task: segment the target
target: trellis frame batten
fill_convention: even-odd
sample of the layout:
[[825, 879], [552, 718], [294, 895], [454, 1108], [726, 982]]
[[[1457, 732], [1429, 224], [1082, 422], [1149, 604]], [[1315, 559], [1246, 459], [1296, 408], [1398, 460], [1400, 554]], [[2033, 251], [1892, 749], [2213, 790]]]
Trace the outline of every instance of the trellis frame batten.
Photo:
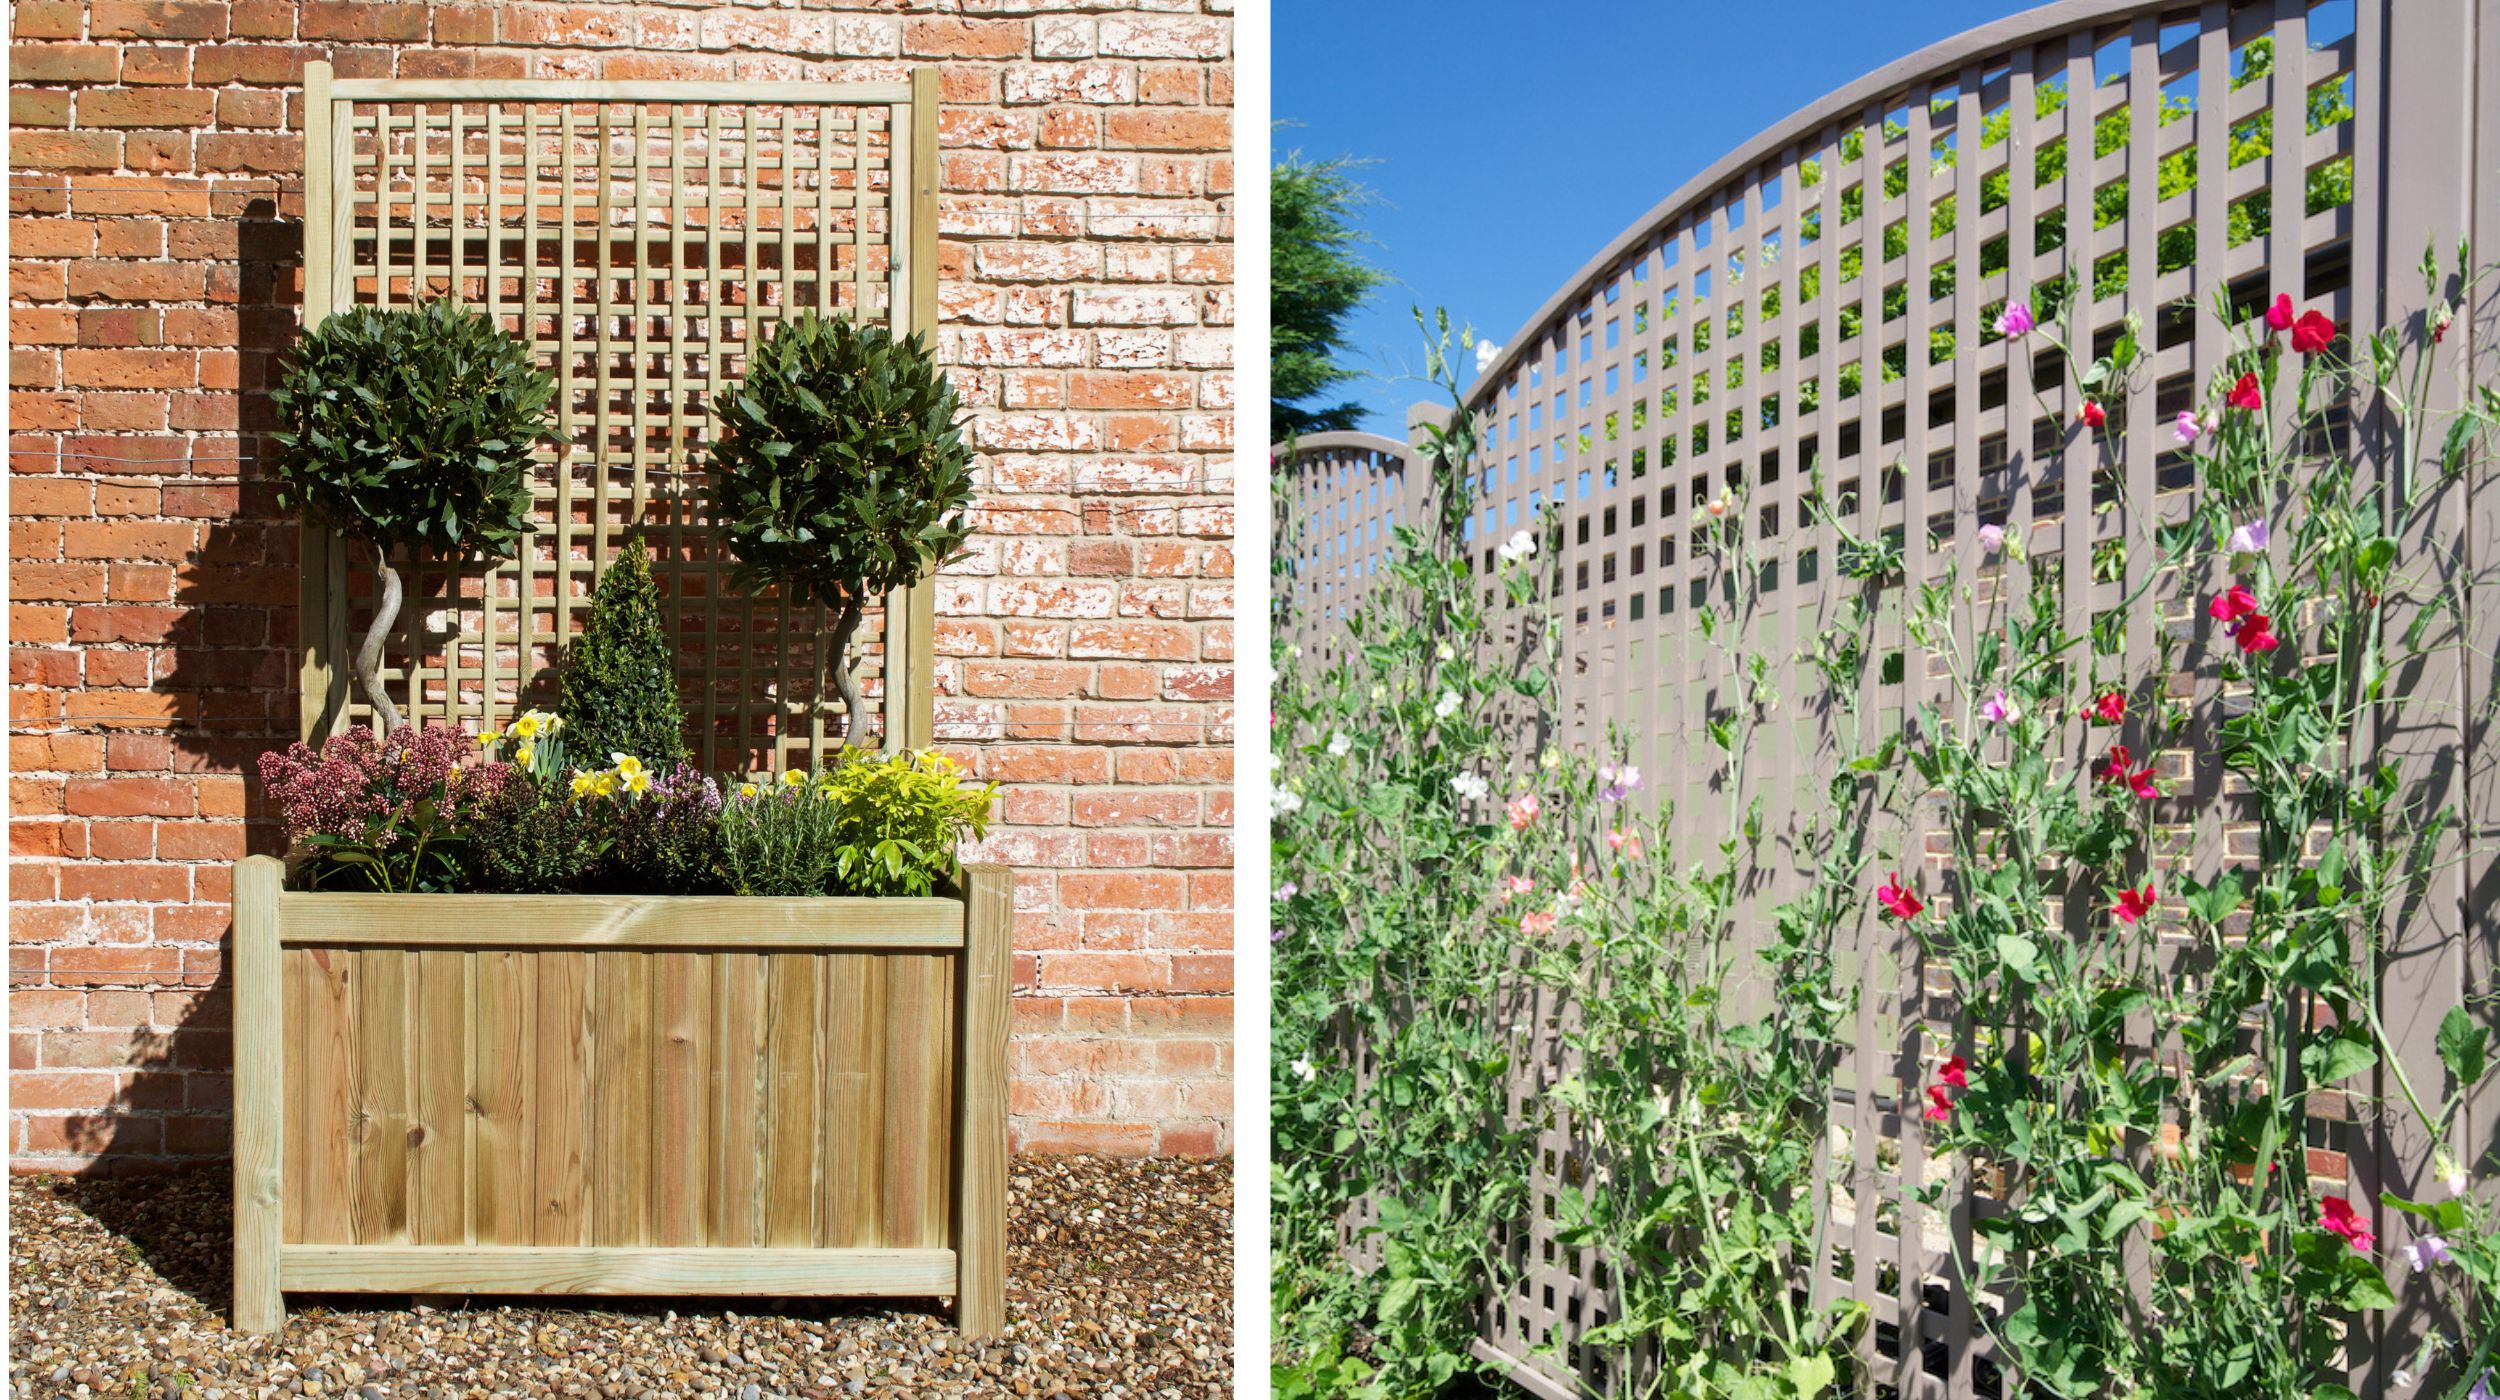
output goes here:
[[[462, 597], [463, 569], [453, 569], [442, 603], [456, 615], [482, 618], [474, 633], [452, 629], [439, 672], [427, 671], [416, 635], [431, 601], [415, 577], [389, 655], [407, 666], [385, 682], [406, 693], [408, 717], [493, 725], [503, 709], [529, 703], [533, 651], [562, 645], [580, 608], [569, 587], [592, 582], [627, 528], [674, 547], [689, 535], [690, 491], [667, 497], [668, 521], [645, 520], [648, 389], [669, 389], [672, 470], [682, 480], [693, 424], [686, 422], [683, 319], [699, 310], [717, 336], [736, 321], [753, 337], [783, 309], [796, 309], [800, 218], [815, 215], [814, 304], [934, 339], [937, 329], [938, 72], [921, 66], [902, 81], [867, 83], [336, 79], [328, 62], [306, 64], [305, 327], [357, 302], [356, 104], [412, 107], [406, 229], [392, 226], [390, 127], [376, 129], [372, 283], [383, 303], [404, 269], [411, 303], [438, 274], [461, 301], [463, 277], [483, 277], [490, 311], [557, 320], [559, 403], [566, 426], [602, 436], [588, 447], [569, 439], [553, 455], [553, 490], [539, 492], [555, 554], [541, 579], [529, 556], [490, 573], [478, 596]], [[823, 759], [830, 698], [818, 628], [757, 632], [754, 600], [725, 607], [722, 571], [715, 560], [702, 595], [672, 595], [663, 603], [705, 620], [703, 664], [680, 675], [705, 691], [688, 716], [706, 722], [697, 750], [711, 768], [722, 749], [749, 762], [768, 747], [771, 766]], [[336, 533], [307, 522], [302, 531], [299, 736], [311, 742], [338, 731], [362, 704], [350, 687], [351, 560]], [[863, 628], [852, 655], [878, 641], [875, 696], [862, 663], [864, 710], [851, 741], [877, 728], [887, 748], [932, 742], [934, 584], [927, 576], [884, 600], [880, 633]], [[717, 299], [695, 309], [677, 302], [686, 274], [685, 179], [704, 173], [704, 267], [720, 292], [722, 251], [741, 250], [742, 308]], [[623, 526], [608, 518], [609, 435], [622, 426], [636, 435], [624, 461], [635, 482]], [[516, 239], [532, 244], [562, 229], [562, 267], [503, 263], [499, 250]], [[667, 123], [605, 120], [610, 106], [703, 107], [705, 119]], [[608, 335], [619, 313], [645, 321], [656, 312], [672, 319], [664, 343]], [[598, 400], [588, 415], [571, 412], [577, 358], [595, 352]], [[484, 132], [483, 193], [470, 198], [461, 184], [467, 135]], [[651, 249], [669, 249], [670, 306], [647, 303]], [[744, 162], [721, 159], [722, 107], [750, 108], [736, 135]], [[663, 163], [649, 158], [652, 137], [708, 139], [699, 163], [674, 144]], [[871, 217], [882, 208], [888, 267], [871, 288]], [[721, 177], [741, 178], [738, 230], [722, 224]], [[502, 142], [522, 143], [521, 190], [506, 192]], [[561, 121], [521, 113], [498, 120], [497, 103], [562, 105]], [[812, 652], [815, 675], [794, 700], [792, 652]], [[541, 188], [537, 142], [555, 141], [554, 192]], [[631, 176], [644, 201], [622, 206], [606, 196], [616, 176]], [[847, 158], [835, 160], [836, 110], [852, 109]], [[779, 639], [778, 677], [753, 656], [762, 637]], [[631, 385], [635, 411], [612, 417], [605, 396]], [[607, 294], [620, 275], [634, 277], [635, 297], [619, 306]], [[636, 138], [631, 166], [609, 160], [620, 133]], [[818, 166], [799, 166], [792, 147], [812, 132]], [[475, 698], [465, 692], [461, 657], [478, 652]], [[425, 144], [440, 123], [450, 149], [430, 163]], [[493, 579], [517, 568], [518, 588], [508, 599], [495, 592]], [[465, 246], [483, 237], [491, 246], [484, 264], [471, 265]], [[600, 141], [595, 161], [573, 159], [584, 135]], [[837, 308], [832, 291], [840, 271], [855, 300]], [[670, 178], [669, 200], [649, 197], [651, 176]], [[651, 355], [670, 353], [667, 376], [647, 375]], [[575, 245], [594, 240], [597, 264], [577, 263]], [[575, 298], [576, 280], [597, 278], [596, 298]], [[428, 164], [452, 181], [445, 191], [427, 188]], [[758, 247], [779, 259], [775, 277], [758, 268]], [[575, 320], [599, 317], [596, 336], [575, 336]], [[411, 252], [403, 270], [389, 258], [402, 235]], [[777, 168], [760, 151], [768, 136], [782, 145]], [[724, 620], [740, 661], [724, 667]], [[427, 261], [435, 239], [449, 246], [441, 269]], [[578, 199], [577, 184], [595, 175], [599, 197]], [[776, 279], [783, 300], [767, 315], [760, 310]], [[776, 125], [755, 119], [759, 105], [783, 109]], [[817, 178], [814, 201], [802, 204], [799, 180]], [[615, 358], [633, 353], [634, 373], [616, 375]], [[629, 234], [610, 217], [623, 206], [634, 220]], [[540, 603], [555, 616], [552, 630], [535, 625]], [[848, 238], [836, 236], [834, 214], [850, 216]], [[501, 638], [496, 621], [508, 609], [514, 632]], [[598, 511], [585, 528], [572, 517], [583, 506]], [[460, 104], [486, 104], [483, 116], [462, 116]], [[435, 208], [448, 208], [447, 226], [428, 225]], [[508, 301], [500, 292], [504, 276], [521, 283]], [[666, 232], [648, 226], [655, 211], [670, 219]], [[629, 238], [634, 246], [621, 268], [613, 259]], [[723, 683], [747, 687], [724, 703]], [[835, 175], [852, 179], [836, 201]], [[544, 298], [538, 281], [561, 280]], [[762, 179], [780, 177], [768, 200]]]

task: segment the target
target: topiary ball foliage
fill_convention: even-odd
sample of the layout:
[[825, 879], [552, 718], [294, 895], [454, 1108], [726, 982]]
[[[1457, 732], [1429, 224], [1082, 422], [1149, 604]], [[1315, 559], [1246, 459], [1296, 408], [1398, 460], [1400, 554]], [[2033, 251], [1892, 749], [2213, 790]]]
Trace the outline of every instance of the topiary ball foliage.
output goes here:
[[279, 504], [372, 545], [449, 553], [469, 548], [494, 558], [508, 557], [515, 539], [530, 529], [528, 480], [535, 445], [554, 438], [548, 413], [556, 381], [536, 365], [529, 348], [478, 313], [440, 299], [409, 309], [353, 308], [327, 316], [289, 351], [273, 399], [280, 414]]
[[839, 608], [915, 582], [929, 566], [954, 556], [969, 531], [962, 511], [971, 494], [970, 454], [957, 426], [961, 401], [917, 334], [899, 340], [887, 329], [809, 312], [782, 321], [768, 339], [754, 348], [740, 391], [713, 401], [720, 428], [710, 450], [708, 494], [711, 513], [735, 560], [734, 581], [747, 588], [781, 583], [797, 600]]
[[613, 752], [629, 754], [662, 771], [687, 755], [675, 652], [662, 617], [658, 592], [642, 538], [635, 534], [601, 572], [582, 631], [568, 646], [558, 707], [569, 752], [580, 755], [587, 766], [604, 768]]

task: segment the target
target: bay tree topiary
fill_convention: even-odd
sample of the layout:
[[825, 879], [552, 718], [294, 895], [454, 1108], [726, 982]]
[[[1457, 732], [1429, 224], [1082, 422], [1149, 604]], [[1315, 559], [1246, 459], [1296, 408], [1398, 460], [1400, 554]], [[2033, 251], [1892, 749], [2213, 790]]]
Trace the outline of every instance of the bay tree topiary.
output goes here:
[[628, 754], [655, 768], [665, 768], [687, 756], [674, 649], [665, 627], [647, 550], [640, 535], [631, 535], [600, 576], [582, 632], [568, 647], [558, 707], [569, 749], [590, 766], [603, 766], [613, 752]]
[[531, 529], [528, 479], [536, 445], [553, 439], [548, 410], [556, 385], [524, 345], [481, 314], [441, 299], [411, 308], [354, 307], [328, 316], [290, 349], [272, 398], [279, 412], [279, 503], [371, 549], [381, 593], [352, 667], [383, 731], [398, 728], [401, 717], [380, 682], [380, 649], [401, 605], [404, 585], [392, 555], [402, 551], [413, 565], [430, 556], [508, 558], [518, 538]]
[[735, 562], [733, 581], [748, 588], [780, 584], [796, 602], [821, 604], [832, 614], [826, 664], [844, 704], [843, 741], [857, 740], [862, 705], [848, 652], [866, 605], [953, 557], [969, 531], [963, 512], [971, 492], [970, 453], [957, 427], [961, 401], [917, 334], [899, 339], [885, 328], [804, 312], [785, 321], [753, 351], [743, 385], [713, 403], [722, 430], [710, 448], [708, 504]]

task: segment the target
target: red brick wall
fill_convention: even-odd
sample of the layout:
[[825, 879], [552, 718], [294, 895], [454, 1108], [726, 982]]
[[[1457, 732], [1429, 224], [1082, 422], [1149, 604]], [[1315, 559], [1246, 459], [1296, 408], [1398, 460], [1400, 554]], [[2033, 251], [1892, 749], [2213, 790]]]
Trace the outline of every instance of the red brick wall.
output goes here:
[[279, 843], [246, 771], [254, 754], [293, 735], [294, 535], [260, 477], [272, 364], [300, 309], [302, 66], [327, 57], [341, 76], [888, 79], [924, 62], [943, 70], [942, 354], [973, 409], [987, 473], [973, 553], [941, 583], [939, 734], [1007, 790], [986, 855], [1019, 867], [1015, 1124], [1022, 1149], [1206, 1154], [1230, 1150], [1232, 656], [1230, 23], [1225, 0], [1125, 13], [1002, 4], [781, 9], [666, 4], [447, 4], [274, 0], [20, 0], [11, 63], [11, 1153], [18, 1166], [136, 1165], [227, 1150], [229, 1032], [222, 969], [231, 859]]

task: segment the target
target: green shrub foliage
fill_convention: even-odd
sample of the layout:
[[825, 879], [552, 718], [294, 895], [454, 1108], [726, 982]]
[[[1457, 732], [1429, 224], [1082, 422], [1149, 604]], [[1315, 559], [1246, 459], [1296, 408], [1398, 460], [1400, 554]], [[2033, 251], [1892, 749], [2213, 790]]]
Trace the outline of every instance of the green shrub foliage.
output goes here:
[[602, 808], [570, 798], [565, 782], [516, 774], [494, 799], [474, 815], [465, 844], [467, 889], [492, 893], [565, 893], [581, 888], [586, 875], [598, 866], [610, 845]]
[[631, 755], [661, 769], [686, 757], [685, 723], [677, 681], [675, 649], [664, 626], [647, 550], [639, 536], [633, 536], [601, 574], [582, 633], [569, 646], [558, 708], [568, 750], [590, 763], [605, 763], [615, 752]]
[[440, 300], [404, 310], [356, 307], [328, 316], [291, 348], [272, 396], [279, 418], [279, 503], [373, 549], [383, 596], [356, 659], [356, 673], [385, 730], [397, 727], [398, 713], [378, 683], [379, 646], [398, 610], [402, 584], [390, 554], [507, 556], [530, 524], [528, 479], [535, 445], [552, 438], [548, 409], [556, 387], [525, 346], [479, 313]]
[[918, 335], [897, 339], [889, 330], [807, 312], [784, 321], [753, 353], [741, 390], [714, 401], [721, 428], [710, 454], [709, 505], [736, 564], [734, 582], [748, 589], [779, 585], [799, 602], [822, 604], [834, 614], [827, 662], [846, 706], [845, 738], [858, 738], [861, 707], [847, 652], [866, 604], [916, 580], [957, 551], [969, 530], [963, 512], [971, 491], [970, 454], [957, 426], [961, 403]]

